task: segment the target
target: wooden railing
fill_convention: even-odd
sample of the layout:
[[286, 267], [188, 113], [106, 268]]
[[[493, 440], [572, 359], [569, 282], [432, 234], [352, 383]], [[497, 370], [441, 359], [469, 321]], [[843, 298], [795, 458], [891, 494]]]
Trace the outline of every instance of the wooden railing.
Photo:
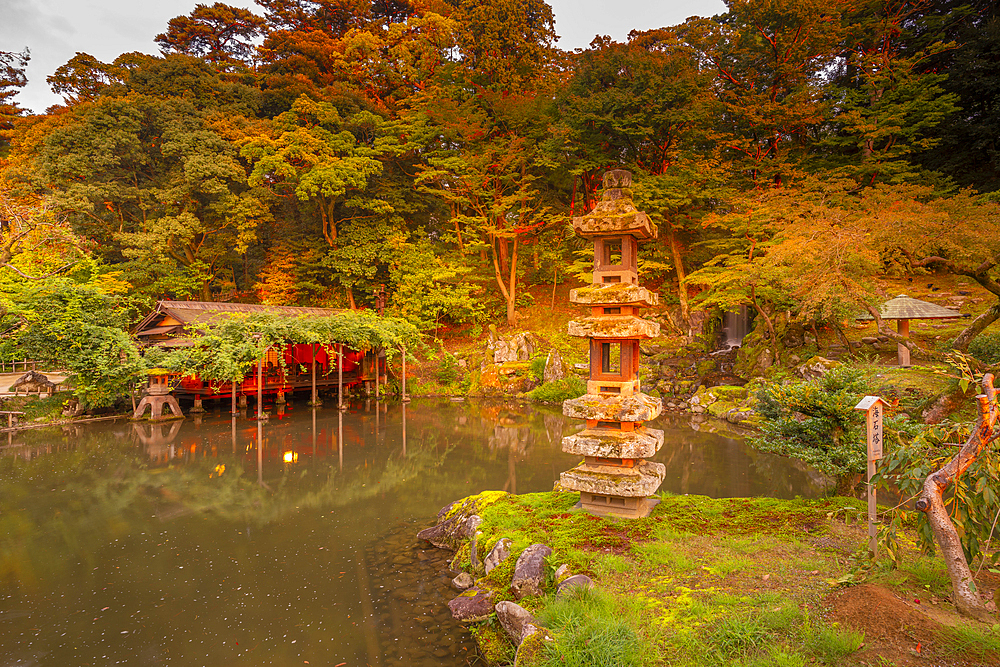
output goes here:
[[26, 372], [34, 370], [43, 369], [52, 364], [51, 362], [36, 360], [4, 360], [0, 359], [0, 373], [11, 373]]

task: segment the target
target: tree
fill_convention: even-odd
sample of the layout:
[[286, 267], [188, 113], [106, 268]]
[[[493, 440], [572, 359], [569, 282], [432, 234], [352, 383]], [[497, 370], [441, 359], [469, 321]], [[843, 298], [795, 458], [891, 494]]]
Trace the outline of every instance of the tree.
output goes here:
[[75, 231], [99, 246], [98, 256], [110, 264], [124, 263], [130, 282], [152, 294], [196, 295], [209, 300], [213, 281], [232, 259], [232, 251], [248, 244], [266, 210], [246, 184], [246, 171], [238, 159], [237, 148], [207, 126], [206, 117], [186, 101], [134, 95], [126, 98], [103, 98], [91, 104], [81, 104], [39, 145], [34, 177], [50, 193], [56, 209], [67, 216]]
[[711, 91], [711, 76], [698, 67], [697, 53], [668, 29], [639, 33], [633, 32], [627, 45], [599, 39], [577, 59], [575, 72], [558, 101], [557, 142], [549, 142], [549, 150], [555, 159], [563, 154], [573, 173], [581, 175], [584, 199], [590, 207], [597, 173], [623, 164], [634, 172], [636, 204], [656, 221], [664, 233], [667, 252], [677, 277], [677, 290], [685, 336], [690, 334], [688, 296], [682, 236], [696, 235], [696, 221], [709, 209], [711, 200], [719, 195], [724, 177], [714, 144], [714, 132], [709, 120], [719, 107]]
[[[64, 104], [69, 106], [93, 100], [114, 88], [121, 94], [125, 93], [124, 85], [127, 80], [129, 69], [123, 64], [127, 61], [134, 64], [133, 59], [126, 56], [119, 57], [114, 63], [108, 64], [100, 61], [92, 55], [82, 52], [77, 52], [73, 57], [46, 79], [52, 90], [63, 97]], [[150, 55], [144, 58], [151, 59]]]
[[13, 126], [13, 120], [22, 115], [24, 111], [13, 99], [27, 83], [25, 69], [30, 59], [30, 50], [26, 47], [21, 53], [15, 52], [0, 51], [0, 157], [5, 153]]
[[164, 54], [174, 52], [204, 58], [222, 71], [236, 67], [253, 69], [256, 62], [256, 47], [253, 41], [264, 33], [265, 19], [248, 10], [217, 2], [210, 6], [198, 3], [189, 15], [175, 17], [168, 22], [168, 29], [154, 38]]
[[976, 426], [959, 452], [944, 467], [930, 473], [925, 479], [920, 497], [915, 505], [918, 510], [925, 513], [943, 557], [953, 588], [953, 601], [959, 613], [987, 622], [994, 621], [977, 590], [958, 534], [946, 508], [943, 496], [946, 489], [957, 482], [958, 478], [973, 464], [982, 452], [1000, 436], [998, 421], [1000, 414], [992, 374], [985, 374], [981, 381], [983, 393], [977, 396], [978, 412]]
[[[462, 104], [449, 97], [427, 98], [423, 111], [432, 123], [442, 128], [443, 136], [437, 150], [429, 155], [417, 178], [417, 183], [426, 191], [432, 193], [451, 207], [453, 224], [459, 232], [464, 228], [464, 242], [467, 246], [478, 243], [485, 261], [487, 250], [492, 261], [493, 277], [505, 304], [507, 324], [512, 325], [516, 322], [515, 308], [518, 293], [519, 245], [551, 220], [544, 193], [538, 186], [541, 168], [536, 132], [541, 129], [530, 120], [538, 117], [538, 106], [545, 101], [541, 96], [484, 92]], [[462, 146], [461, 153], [452, 149], [451, 140]]]
[[845, 38], [843, 57], [838, 60], [827, 92], [834, 106], [831, 121], [820, 144], [831, 152], [816, 161], [817, 166], [833, 174], [851, 177], [863, 186], [881, 182], [915, 182], [920, 169], [913, 158], [935, 145], [931, 132], [946, 116], [956, 110], [956, 96], [942, 90], [945, 74], [926, 70], [924, 63], [953, 48], [954, 44], [924, 40], [918, 47], [911, 38], [912, 30], [908, 28], [919, 15], [926, 3], [893, 2], [888, 0], [869, 0], [845, 17], [851, 27]]
[[70, 371], [75, 394], [83, 405], [94, 407], [111, 406], [130, 393], [146, 366], [135, 342], [125, 330], [132, 313], [129, 300], [110, 297], [93, 283], [80, 283], [68, 277], [32, 282], [22, 294], [12, 313], [20, 319], [21, 325], [8, 335], [7, 345], [29, 358], [51, 359], [64, 364]]

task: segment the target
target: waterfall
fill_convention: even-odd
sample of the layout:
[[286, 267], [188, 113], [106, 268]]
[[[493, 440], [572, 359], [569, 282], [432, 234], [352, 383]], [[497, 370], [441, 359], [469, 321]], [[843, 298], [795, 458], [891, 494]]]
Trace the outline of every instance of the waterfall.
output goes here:
[[740, 346], [745, 336], [747, 335], [749, 326], [749, 313], [747, 305], [743, 304], [736, 310], [723, 312], [722, 343], [723, 341], [722, 349], [730, 349]]

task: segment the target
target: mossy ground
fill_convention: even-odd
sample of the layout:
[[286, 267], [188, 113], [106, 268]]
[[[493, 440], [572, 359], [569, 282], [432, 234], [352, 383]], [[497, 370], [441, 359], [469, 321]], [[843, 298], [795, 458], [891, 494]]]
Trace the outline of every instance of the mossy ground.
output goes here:
[[[780, 500], [769, 498], [714, 499], [698, 496], [665, 496], [649, 518], [628, 521], [600, 518], [572, 509], [579, 496], [565, 491], [502, 497], [482, 508], [479, 547], [482, 557], [501, 536], [513, 539], [511, 564], [521, 550], [538, 541], [553, 547], [550, 569], [567, 562], [574, 573], [588, 574], [624, 608], [636, 611], [636, 632], [656, 646], [657, 660], [643, 664], [704, 665], [911, 664], [908, 650], [921, 643], [919, 662], [929, 657], [937, 665], [995, 664], [990, 656], [973, 660], [954, 647], [964, 643], [949, 628], [957, 621], [946, 600], [950, 587], [941, 559], [916, 553], [913, 541], [903, 545], [904, 558], [898, 570], [881, 563], [872, 568], [858, 569], [867, 536], [856, 518], [863, 513], [861, 501], [845, 498]], [[839, 603], [830, 596], [847, 582], [856, 585], [863, 580], [891, 599], [925, 598], [924, 607], [933, 606], [934, 621], [913, 630], [913, 646], [894, 628], [893, 641], [881, 640], [880, 628], [868, 627], [865, 616], [847, 615], [842, 625], [834, 622]], [[552, 595], [521, 601], [531, 612], [542, 616], [554, 600]], [[1000, 641], [1000, 631], [975, 625], [980, 642]], [[490, 585], [502, 588], [507, 571], [488, 578]], [[875, 655], [883, 656], [892, 662], [873, 661]]]

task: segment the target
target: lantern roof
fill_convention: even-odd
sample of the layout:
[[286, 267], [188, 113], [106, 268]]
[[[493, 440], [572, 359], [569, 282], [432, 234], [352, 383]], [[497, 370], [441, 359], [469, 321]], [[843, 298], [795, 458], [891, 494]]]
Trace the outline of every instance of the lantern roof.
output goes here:
[[608, 170], [603, 177], [604, 190], [601, 199], [592, 211], [580, 217], [573, 218], [573, 228], [578, 235], [587, 238], [630, 235], [640, 240], [656, 239], [658, 231], [656, 225], [652, 223], [645, 212], [637, 210], [632, 200], [631, 185], [631, 173], [624, 170]]

